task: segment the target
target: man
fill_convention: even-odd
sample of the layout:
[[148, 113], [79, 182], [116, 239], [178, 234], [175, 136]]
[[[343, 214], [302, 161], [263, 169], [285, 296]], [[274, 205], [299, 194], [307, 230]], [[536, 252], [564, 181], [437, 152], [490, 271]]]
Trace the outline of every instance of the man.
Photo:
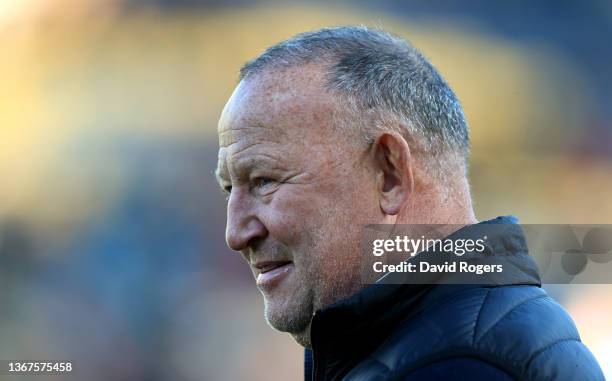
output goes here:
[[[384, 32], [363, 27], [338, 27], [302, 34], [275, 45], [241, 68], [241, 80], [220, 116], [217, 180], [228, 196], [226, 239], [230, 248], [241, 253], [249, 265], [264, 299], [266, 320], [275, 329], [290, 333], [305, 349], [306, 380], [402, 380], [478, 379], [497, 380], [603, 380], [602, 372], [588, 349], [583, 345], [569, 316], [540, 287], [533, 261], [525, 260], [526, 271], [520, 285], [499, 287], [398, 284], [364, 285], [362, 267], [365, 259], [359, 248], [365, 225], [434, 224], [476, 226], [467, 178], [468, 130], [461, 106], [452, 91], [432, 65], [406, 41]], [[489, 239], [517, 253], [525, 249], [503, 235]], [[492, 222], [513, 223], [508, 217]]]

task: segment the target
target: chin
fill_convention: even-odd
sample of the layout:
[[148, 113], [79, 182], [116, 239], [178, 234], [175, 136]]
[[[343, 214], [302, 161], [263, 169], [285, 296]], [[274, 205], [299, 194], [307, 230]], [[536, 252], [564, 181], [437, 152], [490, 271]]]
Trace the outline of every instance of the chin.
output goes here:
[[290, 297], [281, 300], [277, 297], [264, 296], [265, 312], [265, 318], [268, 324], [273, 328], [282, 332], [287, 332], [296, 335], [300, 334], [306, 330], [310, 324], [312, 317], [312, 303], [299, 302], [301, 298], [294, 298]]

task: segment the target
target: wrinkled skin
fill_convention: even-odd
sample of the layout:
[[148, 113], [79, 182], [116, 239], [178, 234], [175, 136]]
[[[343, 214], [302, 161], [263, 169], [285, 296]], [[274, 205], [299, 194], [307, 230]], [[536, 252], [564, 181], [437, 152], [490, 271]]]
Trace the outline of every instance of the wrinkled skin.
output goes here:
[[285, 269], [287, 273], [278, 284], [269, 285], [257, 282], [264, 299], [266, 320], [276, 329], [291, 333], [301, 345], [309, 346], [309, 326], [314, 311], [350, 295], [363, 287], [360, 278], [360, 239], [363, 226], [369, 223], [388, 223], [380, 209], [376, 176], [368, 156], [368, 147], [354, 134], [341, 133], [333, 127], [334, 117], [344, 112], [338, 99], [324, 89], [321, 72], [316, 66], [310, 65], [259, 74], [242, 81], [235, 90], [224, 109], [218, 126], [219, 148], [217, 175], [220, 185], [228, 194], [226, 239], [229, 248], [240, 252], [249, 265], [256, 279], [261, 271], [256, 264], [270, 261], [288, 263]]

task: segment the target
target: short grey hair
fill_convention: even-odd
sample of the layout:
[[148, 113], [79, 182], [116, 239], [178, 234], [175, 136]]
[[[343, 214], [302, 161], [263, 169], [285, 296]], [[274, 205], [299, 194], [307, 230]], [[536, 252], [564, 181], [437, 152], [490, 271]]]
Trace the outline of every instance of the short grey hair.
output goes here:
[[440, 74], [424, 56], [406, 40], [381, 30], [360, 26], [341, 26], [302, 33], [270, 47], [257, 57], [243, 66], [240, 72], [240, 80], [271, 69], [286, 68], [311, 63], [322, 63], [325, 71], [327, 89], [343, 95], [347, 108], [359, 113], [358, 118], [352, 118], [352, 125], [357, 120], [362, 124], [360, 133], [371, 142], [383, 129], [394, 129], [407, 139], [418, 142], [424, 152], [436, 156], [451, 156], [466, 159], [469, 151], [469, 135], [467, 125], [461, 105], [450, 87]]

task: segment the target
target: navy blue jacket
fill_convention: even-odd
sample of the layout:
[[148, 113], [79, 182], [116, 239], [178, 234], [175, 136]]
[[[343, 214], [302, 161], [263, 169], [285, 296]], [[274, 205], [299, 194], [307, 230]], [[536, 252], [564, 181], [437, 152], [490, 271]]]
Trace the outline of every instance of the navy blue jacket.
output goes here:
[[[592, 353], [583, 345], [570, 315], [541, 288], [536, 265], [528, 254], [521, 229], [517, 226], [515, 233], [489, 237], [495, 246], [511, 253], [522, 267], [520, 283], [506, 286], [431, 284], [375, 284], [348, 298], [315, 313], [311, 328], [312, 349], [305, 350], [305, 381], [327, 381], [338, 380], [353, 381], [508, 380], [542, 381], [547, 380], [597, 381], [605, 378]], [[511, 223], [514, 219], [502, 217], [485, 223]]]

